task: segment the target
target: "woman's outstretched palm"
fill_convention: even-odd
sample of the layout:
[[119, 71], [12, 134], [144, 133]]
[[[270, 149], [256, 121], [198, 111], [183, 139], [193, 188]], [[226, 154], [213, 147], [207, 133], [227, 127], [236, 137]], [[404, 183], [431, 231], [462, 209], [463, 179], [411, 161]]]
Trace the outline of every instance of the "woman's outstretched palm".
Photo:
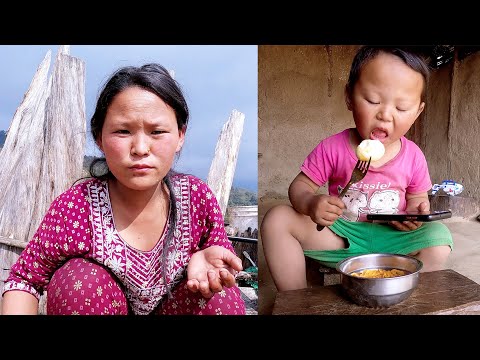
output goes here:
[[188, 279], [187, 286], [191, 292], [196, 292], [200, 291], [203, 296], [207, 298], [213, 297], [214, 293], [222, 291], [224, 286], [231, 287], [235, 285], [235, 273], [242, 270], [242, 263], [240, 258], [227, 249], [223, 247], [215, 245], [199, 251], [193, 254], [187, 268]]

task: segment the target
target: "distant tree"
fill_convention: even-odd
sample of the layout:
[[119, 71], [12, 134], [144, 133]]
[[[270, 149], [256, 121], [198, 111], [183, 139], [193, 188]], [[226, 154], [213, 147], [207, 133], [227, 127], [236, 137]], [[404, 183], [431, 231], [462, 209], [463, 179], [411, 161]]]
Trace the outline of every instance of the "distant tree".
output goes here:
[[84, 157], [83, 168], [88, 171], [90, 165], [96, 157], [94, 156], [85, 155]]
[[6, 131], [2, 130], [0, 130], [0, 148], [2, 148], [5, 142], [6, 138], [6, 133], [7, 135]]
[[258, 204], [257, 195], [256, 193], [246, 189], [240, 188], [234, 188], [234, 186], [231, 190], [229, 199], [228, 204], [228, 206], [247, 206], [256, 205]]

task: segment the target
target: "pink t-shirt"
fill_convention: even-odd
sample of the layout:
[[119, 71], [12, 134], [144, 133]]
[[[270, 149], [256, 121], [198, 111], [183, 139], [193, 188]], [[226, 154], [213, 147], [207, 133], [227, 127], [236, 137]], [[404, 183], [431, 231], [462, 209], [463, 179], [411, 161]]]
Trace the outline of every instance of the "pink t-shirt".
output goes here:
[[[406, 209], [406, 193], [416, 194], [428, 191], [432, 185], [425, 156], [417, 145], [404, 137], [401, 137], [401, 150], [394, 158], [378, 168], [370, 167], [364, 179], [357, 183], [352, 185], [345, 195], [343, 200], [347, 207], [344, 211], [342, 218], [352, 221], [366, 221], [366, 213], [395, 213]], [[337, 196], [348, 182], [358, 159], [349, 142], [349, 128], [321, 141], [307, 157], [301, 167], [301, 171], [307, 175], [312, 181], [321, 186], [328, 182], [328, 190], [330, 195]]]

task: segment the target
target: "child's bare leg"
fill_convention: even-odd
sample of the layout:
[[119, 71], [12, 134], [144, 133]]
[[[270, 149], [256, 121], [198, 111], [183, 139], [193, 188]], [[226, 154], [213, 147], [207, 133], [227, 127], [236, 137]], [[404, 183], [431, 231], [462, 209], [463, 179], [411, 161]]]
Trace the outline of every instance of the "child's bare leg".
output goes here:
[[424, 263], [421, 272], [428, 272], [440, 270], [444, 269], [444, 266], [451, 251], [451, 248], [447, 245], [442, 246], [435, 246], [422, 249], [418, 252], [409, 254], [415, 257]]
[[344, 248], [345, 246], [343, 239], [334, 234], [330, 229], [326, 228], [319, 232], [316, 228], [316, 224], [307, 216], [301, 214], [294, 210], [291, 206], [285, 205], [280, 205], [270, 209], [266, 214], [261, 225], [261, 237], [266, 261], [277, 289], [280, 291], [298, 289], [307, 287], [305, 261], [303, 249], [320, 250], [327, 250]]

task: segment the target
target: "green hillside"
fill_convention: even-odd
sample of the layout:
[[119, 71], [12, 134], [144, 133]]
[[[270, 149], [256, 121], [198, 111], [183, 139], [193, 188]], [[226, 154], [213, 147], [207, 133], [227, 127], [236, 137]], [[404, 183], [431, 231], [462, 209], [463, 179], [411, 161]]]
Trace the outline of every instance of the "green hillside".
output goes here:
[[228, 206], [240, 206], [257, 205], [258, 203], [257, 194], [249, 190], [241, 188], [232, 188], [230, 194], [229, 200], [228, 202]]

